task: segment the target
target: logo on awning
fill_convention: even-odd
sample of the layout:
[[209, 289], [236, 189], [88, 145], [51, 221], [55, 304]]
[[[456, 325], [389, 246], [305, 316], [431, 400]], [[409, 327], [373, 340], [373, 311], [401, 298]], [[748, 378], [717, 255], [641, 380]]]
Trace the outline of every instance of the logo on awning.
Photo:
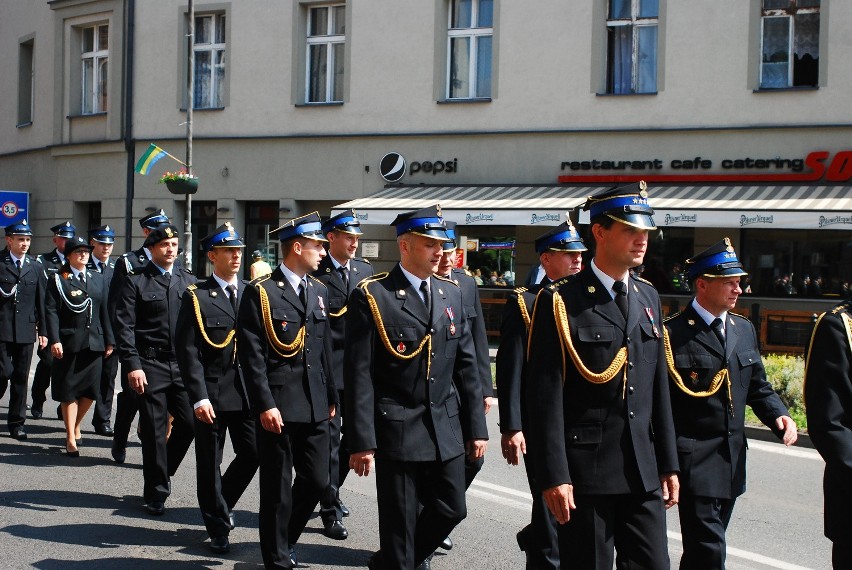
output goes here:
[[742, 215], [740, 217], [740, 226], [744, 226], [754, 224], [756, 223], [761, 224], [772, 224], [774, 221], [774, 215], [763, 215], [757, 214], [752, 216]]
[[531, 214], [530, 223], [532, 225], [539, 223], [554, 222], [559, 222], [560, 220], [559, 214], [548, 213], [538, 214], [535, 213]]
[[485, 221], [488, 222], [494, 222], [494, 214], [484, 213], [473, 214], [467, 213], [465, 219], [467, 224], [471, 224]]
[[852, 224], [852, 216], [845, 216], [839, 215], [828, 217], [821, 215], [819, 218], [819, 227], [830, 225], [839, 224], [848, 225]]
[[664, 225], [670, 225], [678, 223], [697, 223], [697, 214], [679, 214], [677, 215], [665, 214]]

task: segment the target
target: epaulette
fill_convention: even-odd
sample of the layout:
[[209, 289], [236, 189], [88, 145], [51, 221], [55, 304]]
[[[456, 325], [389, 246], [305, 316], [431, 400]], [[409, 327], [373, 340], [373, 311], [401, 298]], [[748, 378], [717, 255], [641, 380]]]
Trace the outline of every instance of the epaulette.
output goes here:
[[370, 261], [368, 259], [360, 257], [354, 257], [353, 259], [357, 261], [359, 261], [365, 263], [369, 265], [372, 265]]
[[734, 316], [738, 317], [747, 321], [751, 322], [749, 318], [747, 316], [729, 311], [728, 314]]
[[363, 279], [358, 285], [359, 288], [363, 288], [370, 283], [379, 281], [389, 277], [390, 273], [388, 272], [381, 272], [370, 277]]
[[656, 289], [655, 285], [649, 281], [639, 276], [633, 275], [633, 278], [650, 286]]
[[197, 284], [192, 284], [187, 287], [188, 292], [189, 291], [195, 291], [197, 288]]
[[265, 274], [258, 277], [254, 279], [249, 282], [249, 285], [254, 286], [256, 286], [265, 281], [271, 278], [271, 273], [269, 274]]
[[683, 309], [674, 314], [664, 318], [663, 321], [664, 324], [669, 321], [677, 317], [683, 313], [685, 309]]
[[521, 286], [523, 287], [518, 287], [514, 289], [514, 293], [515, 293], [519, 296], [520, 296], [525, 292], [529, 290], [527, 289], [529, 288]]
[[848, 310], [850, 304], [848, 301], [842, 303], [831, 309], [831, 314], [836, 314], [841, 312], [845, 310]]
[[326, 286], [322, 281], [310, 274], [306, 274], [307, 277], [311, 279], [317, 283], [322, 285], [323, 287], [327, 287]]
[[563, 285], [569, 282], [573, 277], [573, 275], [569, 275], [549, 284], [547, 288], [551, 290], [555, 290], [559, 288]]
[[459, 287], [459, 286], [458, 282], [452, 279], [435, 274], [432, 276], [442, 281], [453, 284], [454, 286]]

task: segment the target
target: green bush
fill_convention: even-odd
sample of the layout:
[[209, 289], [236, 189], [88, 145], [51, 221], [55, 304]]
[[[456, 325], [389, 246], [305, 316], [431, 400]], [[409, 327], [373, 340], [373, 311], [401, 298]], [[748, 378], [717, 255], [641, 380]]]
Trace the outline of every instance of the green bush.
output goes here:
[[[778, 354], [769, 354], [762, 357], [768, 380], [789, 410], [800, 431], [806, 431], [807, 427], [803, 397], [804, 359], [800, 356], [794, 356]], [[746, 413], [746, 421], [750, 424], [762, 424], [749, 408]]]

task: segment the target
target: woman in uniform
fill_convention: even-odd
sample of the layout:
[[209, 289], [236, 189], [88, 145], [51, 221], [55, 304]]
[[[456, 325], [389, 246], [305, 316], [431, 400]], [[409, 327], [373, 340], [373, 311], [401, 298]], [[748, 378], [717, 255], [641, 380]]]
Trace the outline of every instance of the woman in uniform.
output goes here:
[[81, 437], [80, 425], [96, 396], [101, 373], [102, 357], [111, 355], [115, 343], [107, 309], [107, 287], [100, 273], [88, 271], [86, 267], [92, 247], [80, 236], [67, 240], [64, 250], [66, 261], [57, 273], [51, 276], [47, 289], [45, 308], [48, 341], [54, 360], [51, 383], [53, 400], [60, 402], [66, 431], [66, 452], [69, 457], [79, 457], [77, 444]]

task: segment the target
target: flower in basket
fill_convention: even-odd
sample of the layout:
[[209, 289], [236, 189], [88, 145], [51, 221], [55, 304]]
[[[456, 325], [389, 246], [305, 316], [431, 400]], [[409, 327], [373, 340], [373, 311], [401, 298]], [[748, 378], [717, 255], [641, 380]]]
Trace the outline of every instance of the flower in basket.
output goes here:
[[168, 182], [183, 182], [193, 180], [198, 180], [198, 177], [192, 174], [188, 173], [184, 168], [179, 171], [175, 172], [165, 172], [159, 180], [159, 183], [164, 184]]

